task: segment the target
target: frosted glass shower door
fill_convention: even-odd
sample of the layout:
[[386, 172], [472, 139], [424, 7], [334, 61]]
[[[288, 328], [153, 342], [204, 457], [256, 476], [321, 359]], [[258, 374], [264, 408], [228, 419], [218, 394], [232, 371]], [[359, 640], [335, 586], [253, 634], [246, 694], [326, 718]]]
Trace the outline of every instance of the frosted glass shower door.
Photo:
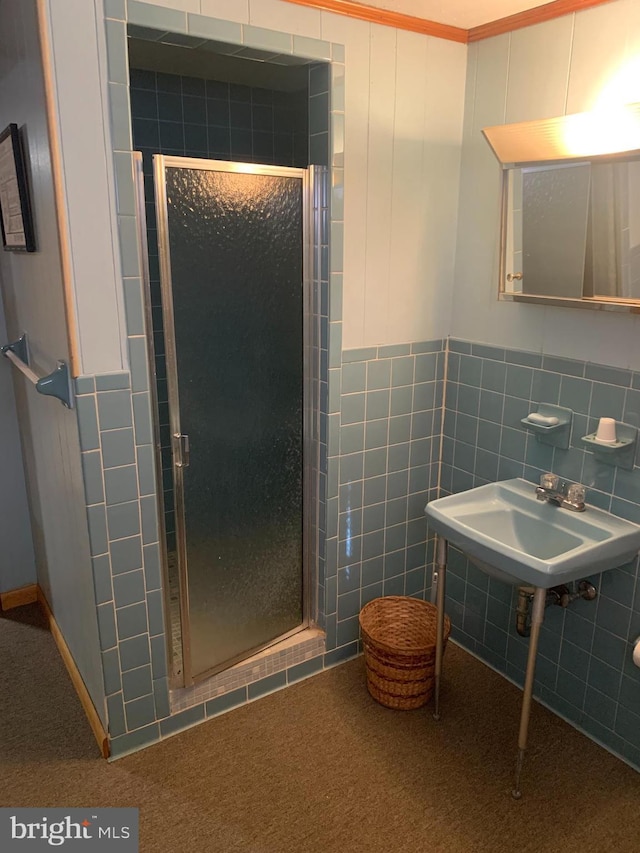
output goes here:
[[187, 680], [216, 672], [304, 626], [303, 587], [303, 350], [304, 342], [303, 231], [306, 173], [301, 170], [158, 156], [154, 157], [173, 460], [181, 586], [184, 665]]

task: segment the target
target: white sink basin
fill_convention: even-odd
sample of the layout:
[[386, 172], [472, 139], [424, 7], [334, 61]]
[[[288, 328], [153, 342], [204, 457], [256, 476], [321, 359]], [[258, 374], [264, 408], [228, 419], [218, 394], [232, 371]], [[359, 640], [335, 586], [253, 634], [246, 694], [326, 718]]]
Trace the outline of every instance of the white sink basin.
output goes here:
[[489, 484], [432, 501], [424, 508], [429, 525], [433, 530], [463, 551], [482, 570], [506, 582], [548, 588], [622, 565], [632, 559], [640, 548], [640, 526], [589, 505], [583, 513], [574, 512], [536, 499], [536, 485], [519, 478]]

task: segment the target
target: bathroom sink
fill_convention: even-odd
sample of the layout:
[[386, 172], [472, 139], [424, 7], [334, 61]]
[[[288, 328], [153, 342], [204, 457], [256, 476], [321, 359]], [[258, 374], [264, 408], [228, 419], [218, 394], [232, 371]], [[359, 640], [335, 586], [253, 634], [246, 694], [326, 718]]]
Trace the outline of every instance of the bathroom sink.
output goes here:
[[434, 531], [459, 548], [480, 568], [492, 576], [512, 584], [527, 584], [546, 588], [579, 579], [626, 563], [635, 556], [640, 548], [640, 526], [588, 505], [582, 514], [536, 499], [536, 485], [519, 478], [483, 485], [461, 493], [430, 501], [425, 510], [429, 525]]

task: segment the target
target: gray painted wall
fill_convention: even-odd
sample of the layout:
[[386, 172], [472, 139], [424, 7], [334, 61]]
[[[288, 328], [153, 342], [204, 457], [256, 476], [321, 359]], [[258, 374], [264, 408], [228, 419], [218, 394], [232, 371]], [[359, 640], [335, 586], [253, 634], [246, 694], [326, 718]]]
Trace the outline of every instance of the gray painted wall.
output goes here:
[[[102, 683], [94, 589], [91, 567], [76, 412], [64, 408], [58, 401], [37, 394], [24, 377], [16, 372], [13, 376], [30, 500], [38, 583], [43, 590], [99, 713], [104, 715], [104, 689]], [[12, 340], [25, 330], [29, 335], [34, 370], [42, 375], [55, 369], [57, 359], [69, 359], [55, 206], [50, 161], [35, 0], [6, 0], [0, 7], [0, 128], [14, 121], [21, 128], [27, 152], [37, 249], [34, 254], [0, 253], [0, 266], [7, 333]]]
[[[0, 593], [36, 582], [35, 562], [22, 458], [22, 453], [11, 372], [13, 366], [5, 359], [0, 359], [0, 480], [2, 487], [0, 491]], [[0, 298], [0, 345], [7, 342], [3, 306]]]

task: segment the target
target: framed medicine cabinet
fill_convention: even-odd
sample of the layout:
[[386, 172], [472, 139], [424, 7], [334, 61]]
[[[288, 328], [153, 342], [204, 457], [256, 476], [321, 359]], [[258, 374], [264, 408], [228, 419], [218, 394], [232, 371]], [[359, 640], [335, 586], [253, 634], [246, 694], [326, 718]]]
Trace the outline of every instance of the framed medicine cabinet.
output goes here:
[[549, 119], [486, 128], [482, 131], [502, 167], [502, 194], [499, 299], [615, 311], [640, 313], [640, 103], [611, 110], [576, 114]]

